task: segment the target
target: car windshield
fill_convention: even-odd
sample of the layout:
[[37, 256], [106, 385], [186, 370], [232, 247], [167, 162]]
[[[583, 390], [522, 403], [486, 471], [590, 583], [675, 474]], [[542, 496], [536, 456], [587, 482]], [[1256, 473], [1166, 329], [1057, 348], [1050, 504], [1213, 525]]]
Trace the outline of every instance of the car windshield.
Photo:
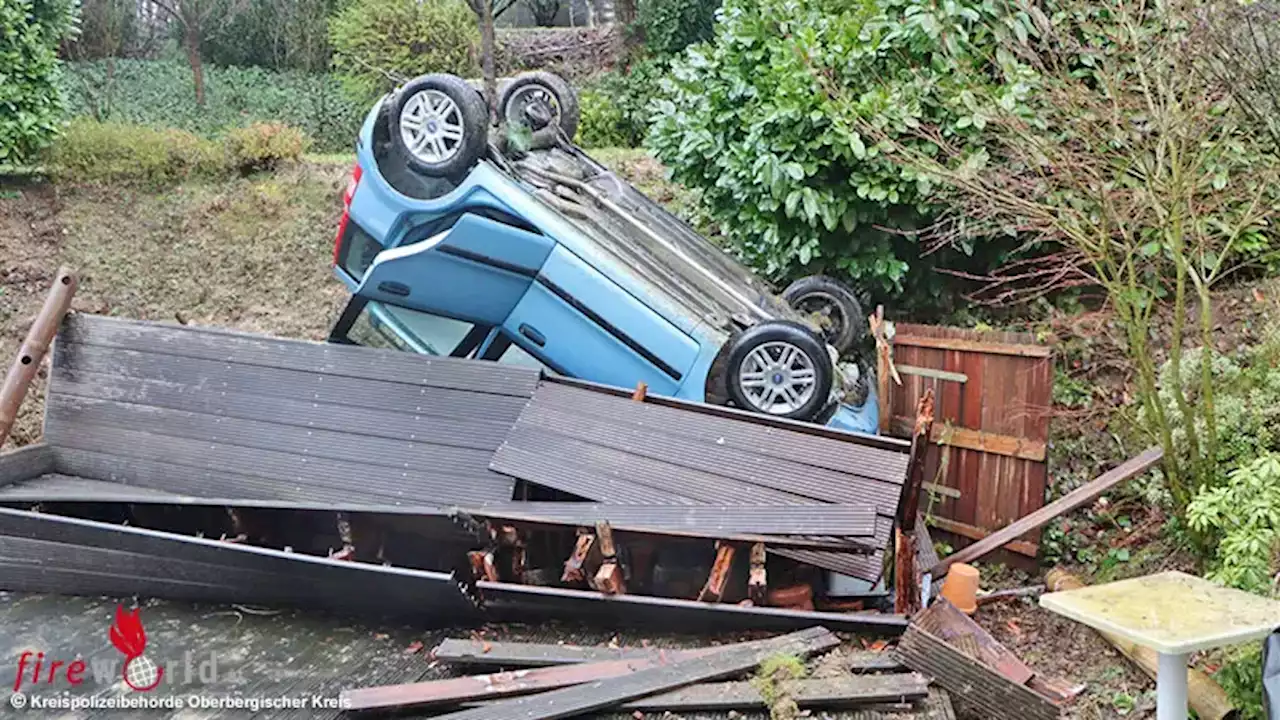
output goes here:
[[718, 328], [728, 330], [733, 317], [746, 325], [770, 318], [799, 319], [792, 310], [771, 294], [768, 286], [694, 230], [583, 153], [555, 149], [530, 152], [512, 165], [519, 179], [543, 191], [537, 195], [565, 216], [592, 241], [593, 248], [622, 266], [655, 296], [663, 297], [683, 311]]

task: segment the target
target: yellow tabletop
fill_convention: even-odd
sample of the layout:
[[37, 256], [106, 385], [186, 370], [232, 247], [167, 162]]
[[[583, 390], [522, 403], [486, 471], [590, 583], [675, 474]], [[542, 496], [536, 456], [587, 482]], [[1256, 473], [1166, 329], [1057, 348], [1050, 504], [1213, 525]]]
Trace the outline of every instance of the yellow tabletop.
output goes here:
[[1233, 645], [1264, 637], [1280, 626], [1280, 602], [1237, 590], [1224, 588], [1198, 577], [1179, 572], [1166, 572], [1127, 580], [1041, 595], [1040, 604], [1047, 609], [1099, 630], [1109, 632], [1164, 654], [1185, 654], [1202, 650]]

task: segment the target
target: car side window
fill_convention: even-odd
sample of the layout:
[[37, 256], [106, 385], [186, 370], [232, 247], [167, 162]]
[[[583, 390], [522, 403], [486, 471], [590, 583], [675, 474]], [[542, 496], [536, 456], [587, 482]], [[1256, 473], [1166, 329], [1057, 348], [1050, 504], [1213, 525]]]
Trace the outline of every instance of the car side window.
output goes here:
[[346, 341], [360, 345], [435, 355], [465, 357], [472, 354], [490, 329], [469, 322], [393, 305], [372, 301], [366, 303], [344, 334]]
[[510, 364], [539, 369], [549, 374], [564, 375], [539, 359], [511, 340], [509, 336], [500, 331], [484, 354], [482, 359], [491, 360], [503, 364]]

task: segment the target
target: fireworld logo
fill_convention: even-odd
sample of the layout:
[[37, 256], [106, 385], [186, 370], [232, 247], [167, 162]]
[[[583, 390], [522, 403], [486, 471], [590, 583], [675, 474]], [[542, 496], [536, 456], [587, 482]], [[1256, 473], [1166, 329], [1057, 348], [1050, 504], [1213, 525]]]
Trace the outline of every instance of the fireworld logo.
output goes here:
[[[107, 631], [110, 643], [124, 658], [123, 664], [115, 657], [94, 657], [88, 662], [78, 657], [72, 661], [54, 660], [43, 652], [28, 650], [19, 655], [13, 686], [15, 692], [43, 686], [80, 686], [88, 680], [99, 685], [113, 684], [121, 679], [127, 687], [136, 692], [150, 692], [165, 682], [165, 669], [172, 664], [154, 661], [146, 655], [147, 637], [138, 609], [127, 611], [121, 606], [117, 606], [114, 620]], [[176, 681], [189, 685], [196, 682], [207, 685], [221, 680], [237, 684], [241, 679], [240, 672], [218, 667], [218, 658], [212, 653], [202, 661], [187, 650], [178, 665]]]
[[122, 672], [123, 680], [128, 687], [136, 691], [145, 692], [152, 690], [159, 685], [165, 671], [144, 655], [146, 644], [146, 634], [140, 618], [140, 608], [127, 612], [118, 604], [115, 621], [109, 629], [109, 638], [114, 647], [126, 657]]

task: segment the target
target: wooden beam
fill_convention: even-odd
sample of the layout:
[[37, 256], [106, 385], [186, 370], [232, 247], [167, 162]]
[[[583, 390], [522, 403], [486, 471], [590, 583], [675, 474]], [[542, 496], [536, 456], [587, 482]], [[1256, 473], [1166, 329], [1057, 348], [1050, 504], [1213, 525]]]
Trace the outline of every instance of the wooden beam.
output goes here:
[[722, 646], [703, 657], [689, 658], [604, 680], [518, 698], [445, 716], [451, 720], [551, 720], [585, 715], [630, 701], [706, 681], [722, 679], [750, 670], [771, 656], [793, 654], [801, 658], [839, 646], [842, 641], [824, 628], [811, 629], [763, 641]]
[[[942, 517], [934, 516], [931, 521], [938, 529], [958, 535], [972, 540], [979, 541], [991, 536], [992, 532], [968, 524]], [[1014, 539], [1001, 546], [1007, 550], [1032, 558], [1038, 557], [1038, 545], [1027, 541]], [[935, 574], [939, 580], [942, 578]]]
[[914, 376], [959, 383], [962, 384], [967, 383], [968, 377], [966, 374], [930, 368], [899, 364], [896, 366], [899, 373], [903, 375]]
[[921, 489], [924, 482], [925, 462], [929, 444], [928, 440], [934, 420], [934, 389], [928, 388], [918, 400], [917, 413], [912, 426], [912, 442], [906, 472], [906, 479], [901, 492], [896, 520], [900, 528], [909, 533], [914, 530], [917, 518]]
[[[927, 681], [923, 676], [913, 673], [894, 673], [885, 675], [868, 675], [789, 681], [786, 685], [786, 693], [800, 708], [831, 709], [855, 708], [873, 704], [890, 704], [911, 703], [928, 697]], [[751, 681], [705, 683], [628, 702], [617, 707], [617, 713], [698, 713], [766, 709], [770, 706]]]
[[895, 570], [894, 579], [895, 613], [909, 615], [919, 610], [922, 602], [919, 583], [920, 577], [916, 566], [917, 550], [915, 531], [919, 516], [919, 506], [921, 490], [924, 482], [925, 458], [929, 445], [928, 440], [934, 419], [934, 390], [930, 388], [925, 390], [918, 403], [906, 478], [899, 504], [895, 537]]
[[914, 533], [905, 531], [900, 528], [895, 528], [894, 571], [894, 613], [910, 616], [920, 609], [921, 597], [919, 585], [919, 576], [916, 569], [917, 549]]
[[[349, 703], [343, 707], [351, 711], [456, 705], [466, 701], [506, 697], [560, 688], [622, 676], [675, 662], [677, 658], [657, 656], [551, 667], [411, 683], [343, 690], [340, 697]], [[710, 654], [708, 648], [701, 648], [681, 657], [700, 657]]]
[[[1040, 462], [1047, 458], [1047, 443], [1032, 439], [952, 426], [944, 424], [935, 424], [931, 432], [930, 440], [938, 444]], [[914, 424], [912, 420], [903, 416], [894, 416], [890, 425], [890, 430], [894, 435], [903, 436], [911, 434]]]
[[[532, 668], [631, 659], [653, 659], [663, 656], [674, 658], [685, 657], [686, 650], [654, 647], [617, 647], [564, 645], [548, 643], [537, 643], [490, 641], [471, 638], [451, 638], [444, 640], [431, 651], [431, 658], [458, 665], [487, 667]], [[852, 673], [903, 672], [906, 668], [892, 651], [849, 651], [840, 657], [840, 666]]]
[[1033, 530], [1037, 529], [1064, 514], [1092, 502], [1111, 489], [1145, 472], [1161, 462], [1164, 450], [1157, 446], [1153, 446], [1131, 459], [1059, 499], [997, 531], [941, 561], [932, 571], [935, 577], [940, 577], [952, 563], [973, 561]]
[[991, 342], [963, 339], [905, 335], [899, 335], [894, 338], [894, 344], [898, 345], [960, 351], [969, 351], [983, 354], [1006, 355], [1025, 357], [1051, 357], [1052, 348], [1048, 346]]
[[78, 278], [69, 267], [60, 267], [43, 305], [30, 328], [0, 387], [0, 446], [2, 446], [16, 420], [19, 409], [64, 318], [69, 309], [78, 284]]

